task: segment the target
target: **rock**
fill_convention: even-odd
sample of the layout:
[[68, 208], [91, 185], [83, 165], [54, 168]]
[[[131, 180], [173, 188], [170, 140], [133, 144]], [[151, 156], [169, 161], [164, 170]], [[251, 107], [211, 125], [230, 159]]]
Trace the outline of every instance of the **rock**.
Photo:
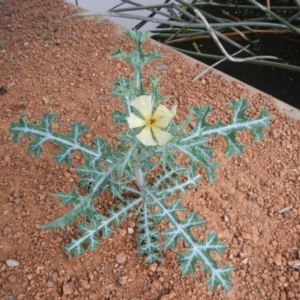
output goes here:
[[282, 266], [282, 257], [280, 253], [276, 253], [276, 254], [273, 259], [274, 263], [278, 266]]
[[11, 233], [12, 229], [11, 228], [7, 226], [8, 227], [3, 228], [3, 234], [5, 235], [9, 235], [7, 234]]
[[299, 277], [299, 272], [295, 271], [293, 272], [292, 273], [293, 278], [294, 276], [295, 281], [298, 281]]
[[286, 294], [286, 292], [285, 291], [281, 291], [280, 294], [280, 300], [286, 300], [287, 299]]
[[246, 256], [246, 258], [242, 260], [242, 264], [247, 264], [248, 262], [248, 258]]
[[27, 274], [26, 276], [28, 280], [29, 280], [33, 279], [34, 275], [32, 274]]
[[42, 97], [42, 100], [44, 104], [48, 104], [49, 103], [49, 99], [46, 97]]
[[40, 11], [37, 15], [37, 18], [44, 18], [45, 17], [43, 13], [41, 12]]
[[48, 280], [46, 284], [46, 285], [48, 288], [52, 288], [54, 285], [54, 283], [50, 280]]
[[20, 198], [15, 198], [14, 201], [15, 204], [17, 205], [21, 203], [22, 201], [22, 199]]
[[11, 283], [15, 283], [17, 281], [17, 277], [14, 275], [12, 275], [8, 277], [9, 282]]
[[173, 291], [172, 291], [168, 294], [164, 295], [159, 299], [162, 300], [171, 300], [175, 298], [176, 297], [176, 293]]
[[128, 229], [128, 233], [131, 234], [135, 233], [134, 232], [134, 229], [129, 227]]
[[158, 264], [157, 266], [157, 263], [154, 263], [149, 266], [151, 267], [149, 267], [152, 272], [155, 272], [157, 268]]
[[63, 294], [66, 295], [72, 295], [74, 292], [74, 288], [72, 283], [67, 283], [63, 285]]
[[128, 278], [128, 276], [123, 276], [119, 279], [119, 283], [122, 285], [123, 285], [127, 282]]
[[8, 16], [8, 17], [12, 16], [13, 12], [9, 10], [5, 10], [7, 11], [4, 11], [4, 16]]
[[125, 252], [120, 252], [120, 253], [116, 255], [116, 261], [120, 264], [122, 264], [126, 262], [127, 258], [127, 256]]
[[154, 280], [151, 285], [153, 287], [157, 289], [161, 288], [161, 284], [158, 280]]
[[79, 281], [80, 286], [85, 289], [89, 289], [91, 286], [87, 280], [81, 279]]
[[125, 237], [127, 233], [126, 230], [122, 229], [120, 231], [120, 235], [124, 237], [124, 235]]
[[43, 273], [42, 272], [45, 268], [45, 266], [37, 266], [36, 271], [37, 274]]
[[89, 299], [91, 300], [96, 299], [97, 295], [95, 293], [91, 293], [89, 296]]
[[165, 64], [157, 66], [154, 68], [158, 71], [167, 70], [167, 65], [163, 65]]
[[12, 259], [8, 259], [7, 261], [6, 259], [6, 265], [10, 267], [15, 267], [19, 266], [19, 262], [16, 260]]

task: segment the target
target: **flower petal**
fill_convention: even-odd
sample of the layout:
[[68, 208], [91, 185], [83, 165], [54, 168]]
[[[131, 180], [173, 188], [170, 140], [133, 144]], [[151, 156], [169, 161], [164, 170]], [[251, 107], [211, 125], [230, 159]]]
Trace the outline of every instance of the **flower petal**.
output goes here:
[[170, 111], [170, 112], [172, 116], [172, 119], [174, 117], [177, 111], [177, 105], [173, 105]]
[[149, 146], [156, 146], [157, 144], [154, 140], [152, 136], [151, 130], [149, 126], [148, 128], [147, 126], [137, 135], [136, 136], [144, 145]]
[[151, 96], [144, 95], [139, 97], [138, 97], [132, 101], [130, 103], [131, 106], [137, 109], [146, 120], [151, 118], [152, 112], [152, 105]]
[[144, 126], [146, 125], [146, 121], [141, 119], [133, 114], [134, 113], [130, 113], [129, 117], [127, 119], [128, 125], [129, 123], [129, 128], [134, 128]]
[[158, 126], [162, 128], [166, 127], [170, 122], [176, 113], [176, 105], [172, 107], [171, 111], [168, 110], [165, 106], [161, 105], [159, 105], [154, 114], [152, 118], [155, 119], [155, 126]]
[[170, 133], [162, 131], [162, 130], [155, 126], [152, 126], [152, 130], [156, 139], [157, 139], [159, 145], [165, 145], [171, 139], [172, 135]]

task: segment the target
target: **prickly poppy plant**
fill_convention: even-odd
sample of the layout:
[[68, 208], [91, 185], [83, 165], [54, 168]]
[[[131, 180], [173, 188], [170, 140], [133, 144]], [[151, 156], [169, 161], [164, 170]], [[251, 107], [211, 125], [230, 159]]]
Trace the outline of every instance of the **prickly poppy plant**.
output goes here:
[[[23, 135], [31, 139], [28, 151], [38, 158], [41, 154], [43, 144], [50, 141], [62, 149], [54, 157], [57, 164], [65, 163], [72, 167], [72, 152], [80, 152], [84, 158], [84, 164], [76, 168], [80, 179], [69, 193], [61, 192], [55, 195], [63, 204], [74, 206], [68, 213], [53, 222], [42, 226], [47, 231], [67, 226], [76, 221], [79, 236], [73, 238], [68, 245], [62, 246], [69, 254], [77, 256], [89, 250], [93, 250], [100, 245], [101, 240], [112, 235], [116, 226], [120, 226], [130, 214], [137, 217], [137, 246], [141, 257], [149, 264], [162, 259], [163, 250], [176, 248], [180, 238], [187, 247], [186, 251], [178, 253], [178, 260], [183, 275], [195, 273], [195, 264], [200, 261], [204, 273], [209, 273], [208, 286], [214, 291], [220, 284], [226, 293], [230, 290], [232, 283], [230, 277], [233, 269], [229, 266], [219, 266], [210, 253], [224, 254], [225, 244], [218, 241], [217, 233], [208, 233], [204, 241], [199, 241], [193, 236], [191, 228], [201, 228], [204, 222], [193, 212], [187, 212], [184, 220], [179, 219], [178, 214], [186, 211], [179, 199], [170, 201], [189, 189], [197, 186], [200, 176], [197, 172], [197, 167], [201, 166], [205, 170], [209, 182], [213, 183], [215, 176], [214, 172], [218, 164], [212, 161], [212, 150], [207, 146], [209, 137], [221, 135], [227, 143], [226, 157], [242, 154], [244, 146], [236, 141], [235, 132], [249, 130], [252, 134], [254, 141], [262, 141], [263, 129], [268, 126], [270, 117], [264, 105], [257, 119], [248, 119], [245, 115], [245, 110], [249, 107], [244, 99], [229, 102], [233, 112], [230, 123], [224, 124], [220, 121], [213, 124], [206, 123], [206, 117], [211, 112], [208, 106], [190, 108], [190, 114], [185, 122], [178, 124], [174, 122], [177, 106], [168, 108], [160, 103], [164, 100], [159, 96], [158, 77], [150, 77], [151, 91], [146, 93], [143, 86], [142, 69], [146, 64], [163, 56], [157, 51], [146, 55], [142, 49], [142, 43], [152, 35], [148, 32], [127, 31], [126, 35], [135, 43], [136, 49], [128, 55], [119, 48], [111, 57], [127, 61], [134, 70], [134, 78], [118, 78], [113, 84], [113, 96], [118, 97], [124, 106], [124, 111], [116, 111], [112, 116], [116, 126], [124, 124], [127, 130], [118, 135], [119, 145], [114, 149], [103, 139], [95, 138], [93, 142], [94, 146], [88, 146], [81, 141], [81, 134], [90, 130], [79, 123], [71, 124], [69, 133], [61, 134], [53, 131], [52, 124], [58, 115], [47, 113], [38, 124], [28, 123], [24, 114], [17, 123], [12, 123], [10, 131], [16, 144]], [[101, 191], [110, 192], [117, 204], [115, 209], [110, 209], [104, 214], [95, 210], [94, 201], [99, 200]], [[189, 167], [175, 163], [178, 153], [183, 153], [189, 160]], [[156, 226], [164, 220], [170, 224], [169, 228], [161, 233]], [[193, 130], [186, 130], [192, 120], [197, 122]]]

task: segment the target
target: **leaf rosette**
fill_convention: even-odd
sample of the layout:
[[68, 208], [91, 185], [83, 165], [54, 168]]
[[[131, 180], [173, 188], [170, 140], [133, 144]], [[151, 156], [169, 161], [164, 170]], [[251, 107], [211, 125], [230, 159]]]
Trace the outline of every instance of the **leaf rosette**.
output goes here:
[[[13, 136], [13, 142], [17, 144], [23, 135], [31, 139], [28, 151], [38, 158], [43, 153], [43, 146], [47, 141], [56, 144], [61, 150], [54, 157], [57, 164], [65, 163], [72, 166], [72, 153], [79, 152], [84, 156], [84, 164], [76, 168], [80, 178], [78, 185], [73, 187], [69, 194], [62, 192], [55, 195], [65, 205], [72, 205], [72, 209], [62, 217], [42, 227], [46, 230], [51, 230], [64, 227], [76, 221], [79, 236], [73, 238], [64, 248], [70, 255], [80, 255], [85, 252], [97, 248], [101, 243], [101, 239], [111, 237], [116, 226], [120, 226], [131, 213], [137, 217], [137, 243], [139, 254], [148, 264], [160, 260], [164, 249], [177, 249], [179, 239], [183, 240], [187, 246], [186, 252], [177, 254], [183, 275], [195, 273], [195, 265], [201, 262], [204, 272], [210, 275], [207, 283], [211, 290], [215, 290], [220, 284], [227, 293], [232, 285], [230, 277], [233, 269], [229, 266], [219, 266], [211, 253], [224, 254], [225, 243], [218, 241], [216, 233], [208, 233], [204, 241], [197, 241], [192, 232], [192, 228], [201, 228], [204, 222], [193, 212], [189, 212], [184, 208], [179, 200], [167, 201], [172, 197], [177, 197], [181, 194], [198, 185], [200, 176], [197, 172], [197, 166], [201, 166], [205, 171], [211, 184], [215, 178], [214, 172], [218, 164], [211, 159], [213, 151], [207, 146], [208, 137], [219, 135], [223, 137], [227, 145], [226, 156], [240, 155], [245, 147], [236, 141], [235, 133], [248, 129], [252, 134], [255, 141], [262, 141], [263, 129], [268, 126], [270, 117], [264, 105], [258, 118], [248, 119], [245, 115], [245, 111], [249, 106], [244, 99], [229, 102], [234, 112], [228, 125], [219, 121], [214, 124], [208, 124], [205, 119], [210, 112], [209, 106], [191, 107], [191, 116], [182, 124], [174, 124], [173, 119], [177, 109], [175, 105], [169, 110], [161, 103], [163, 99], [159, 95], [158, 78], [151, 76], [150, 81], [152, 90], [146, 95], [142, 82], [142, 67], [146, 64], [162, 57], [159, 52], [144, 54], [141, 44], [152, 35], [146, 32], [127, 31], [127, 35], [136, 45], [136, 49], [128, 55], [119, 49], [112, 57], [124, 60], [134, 68], [135, 74], [133, 79], [119, 78], [113, 85], [113, 95], [119, 97], [124, 106], [124, 111], [116, 111], [113, 116], [116, 125], [128, 124], [129, 130], [118, 135], [120, 145], [115, 149], [109, 146], [108, 142], [100, 138], [94, 139], [94, 146], [89, 146], [81, 141], [82, 134], [90, 129], [78, 123], [71, 124], [69, 133], [61, 134], [53, 131], [52, 124], [58, 115], [46, 114], [39, 124], [28, 123], [25, 115], [10, 126], [10, 132]], [[101, 201], [100, 191], [111, 192], [116, 205], [104, 214], [97, 211], [94, 206], [94, 200]], [[176, 163], [177, 153], [184, 153], [189, 159], [190, 163], [188, 167]], [[168, 229], [162, 232], [157, 229], [157, 225], [164, 220], [170, 224]], [[192, 119], [196, 120], [196, 125], [192, 131], [186, 129]], [[187, 217], [183, 220], [178, 218], [178, 213], [186, 212]], [[85, 190], [85, 194], [79, 193], [79, 186]]]

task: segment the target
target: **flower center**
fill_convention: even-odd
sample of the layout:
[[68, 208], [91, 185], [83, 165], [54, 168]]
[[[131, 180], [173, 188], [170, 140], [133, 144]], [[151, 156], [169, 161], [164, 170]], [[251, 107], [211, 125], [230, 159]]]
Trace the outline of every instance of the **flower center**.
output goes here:
[[152, 125], [157, 121], [155, 119], [150, 119], [150, 124]]

